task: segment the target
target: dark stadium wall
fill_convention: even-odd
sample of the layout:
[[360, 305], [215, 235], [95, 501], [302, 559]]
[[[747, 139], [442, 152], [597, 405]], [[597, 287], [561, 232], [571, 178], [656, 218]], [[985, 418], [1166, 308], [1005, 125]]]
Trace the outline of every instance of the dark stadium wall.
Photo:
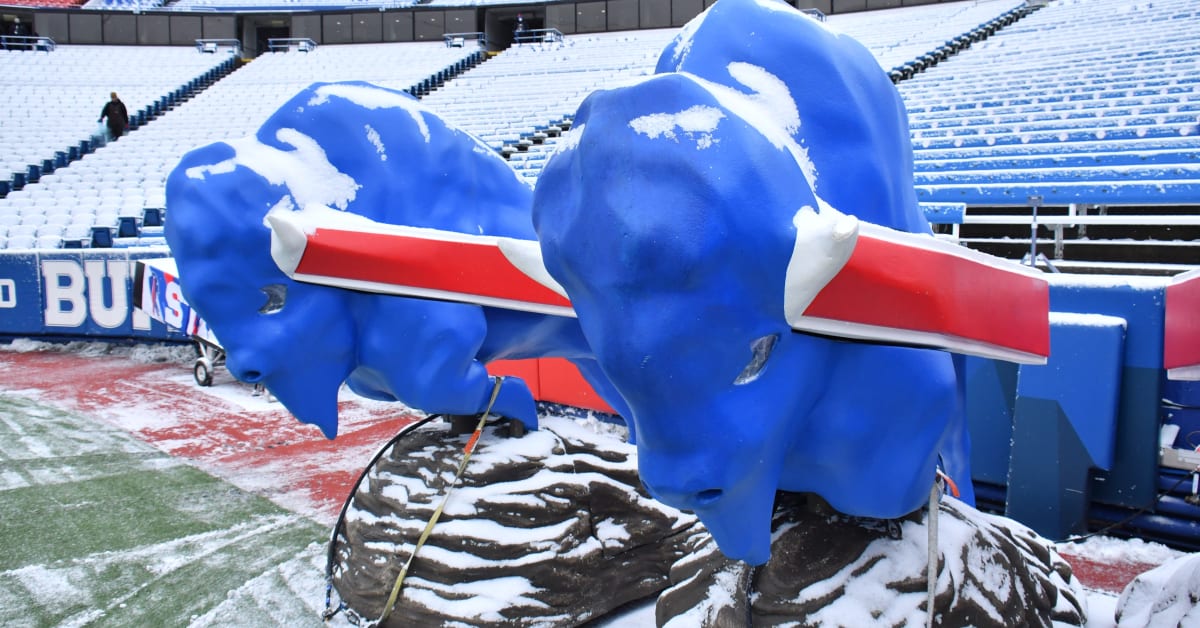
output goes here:
[[[263, 28], [292, 37], [309, 38], [321, 44], [427, 41], [438, 41], [447, 32], [488, 32], [489, 39], [497, 38], [503, 48], [511, 39], [509, 31], [502, 32], [516, 12], [536, 15], [545, 28], [554, 28], [565, 34], [680, 27], [716, 0], [592, 0], [584, 2], [518, 4], [450, 9], [412, 9], [350, 12], [340, 11], [301, 13], [215, 13], [90, 11], [54, 9], [30, 9], [36, 32], [63, 44], [166, 45], [195, 45], [197, 39], [240, 39], [248, 57], [262, 52], [258, 35]], [[827, 14], [899, 5], [924, 4], [938, 0], [793, 0], [797, 8], [815, 8]]]
[[[15, 15], [33, 20], [35, 31], [61, 44], [192, 45], [200, 38], [239, 38], [250, 55], [257, 54], [256, 27], [248, 27], [244, 22], [259, 23], [266, 17], [286, 19], [289, 36], [310, 38], [319, 43], [348, 43], [436, 41], [446, 32], [483, 32], [490, 12], [514, 13], [519, 9], [542, 16], [545, 28], [554, 28], [567, 34], [681, 26], [711, 4], [715, 0], [594, 0], [585, 2], [519, 4], [451, 9], [407, 9], [378, 11], [269, 14], [265, 13], [213, 13], [89, 11], [83, 10], [11, 8]], [[963, 0], [790, 0], [798, 9], [814, 8], [826, 14], [853, 12]]]
[[[457, 9], [417, 8], [378, 11], [335, 11], [300, 13], [213, 13], [92, 11], [55, 9], [24, 9], [24, 17], [32, 17], [36, 32], [62, 44], [164, 45], [194, 45], [197, 39], [240, 39], [247, 57], [259, 54], [266, 43], [262, 33], [312, 39], [319, 44], [437, 41], [450, 32], [486, 32], [495, 49], [506, 47], [512, 39], [509, 24], [518, 12], [534, 15], [544, 28], [553, 28], [565, 34], [680, 27], [716, 0], [590, 0], [575, 2], [492, 5]], [[790, 0], [799, 9], [811, 8], [830, 14], [928, 4], [954, 0]]]

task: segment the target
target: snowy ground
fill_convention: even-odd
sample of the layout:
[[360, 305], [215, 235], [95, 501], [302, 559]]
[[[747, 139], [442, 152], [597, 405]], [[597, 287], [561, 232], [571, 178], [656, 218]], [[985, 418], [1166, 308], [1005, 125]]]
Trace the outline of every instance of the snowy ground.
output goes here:
[[[190, 380], [190, 348], [81, 346], [53, 347], [21, 341], [0, 349], [0, 532], [0, 612], [7, 623], [38, 625], [151, 625], [316, 626], [324, 603], [324, 541], [351, 482], [379, 445], [416, 415], [405, 409], [346, 396], [342, 406], [343, 430], [336, 442], [324, 441], [315, 428], [299, 425], [279, 405], [219, 372], [215, 387], [202, 390]], [[1068, 559], [1086, 559], [1122, 583], [1137, 572], [1179, 556], [1180, 552], [1152, 543], [1098, 538], [1060, 547]], [[1093, 590], [1088, 597], [1092, 627], [1112, 627], [1117, 590]], [[642, 605], [601, 624], [610, 627], [654, 625], [653, 605]]]

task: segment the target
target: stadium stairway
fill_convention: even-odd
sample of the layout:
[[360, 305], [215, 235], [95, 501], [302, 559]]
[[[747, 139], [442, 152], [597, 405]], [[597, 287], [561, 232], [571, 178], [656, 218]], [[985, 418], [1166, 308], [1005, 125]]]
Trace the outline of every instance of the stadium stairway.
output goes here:
[[[39, 182], [42, 176], [67, 167], [84, 156], [91, 153], [104, 144], [103, 139], [94, 135], [86, 138], [80, 138], [76, 143], [45, 157], [38, 162], [25, 164], [12, 172], [7, 180], [0, 180], [0, 199], [5, 198], [11, 191], [23, 189], [26, 185]], [[229, 59], [195, 77], [173, 90], [163, 94], [152, 103], [130, 114], [129, 125], [129, 132], [135, 131], [174, 107], [179, 103], [191, 98], [196, 92], [205, 88], [234, 70], [237, 59], [231, 56]]]
[[985, 40], [1002, 29], [1013, 24], [1044, 6], [1040, 4], [1022, 4], [966, 32], [949, 39], [943, 44], [891, 69], [888, 74], [894, 83], [911, 78], [915, 75], [928, 69], [970, 47], [974, 44]]
[[441, 88], [449, 81], [478, 66], [489, 58], [485, 51], [479, 50], [465, 59], [458, 61], [444, 69], [429, 77], [407, 90], [413, 96], [420, 99]]

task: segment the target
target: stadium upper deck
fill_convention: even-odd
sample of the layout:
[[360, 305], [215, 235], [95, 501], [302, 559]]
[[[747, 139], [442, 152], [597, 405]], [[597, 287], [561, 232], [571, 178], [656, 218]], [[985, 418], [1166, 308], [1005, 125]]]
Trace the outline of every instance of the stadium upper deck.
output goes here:
[[[954, 230], [968, 242], [1007, 240], [997, 251], [1016, 257], [1029, 245], [1030, 197], [1039, 197], [1043, 213], [1123, 213], [1113, 205], [1162, 206], [1150, 212], [1138, 208], [1140, 225], [1131, 230], [1127, 219], [1120, 233], [1169, 243], [1171, 263], [1182, 263], [1193, 254], [1197, 175], [1200, 140], [1196, 79], [1200, 48], [1190, 36], [1200, 20], [1200, 12], [1184, 0], [1134, 4], [1124, 1], [1054, 2], [1034, 12], [1016, 0], [979, 0], [830, 15], [827, 24], [864, 42], [897, 81], [910, 111], [920, 199], [967, 204], [967, 212], [951, 213], [950, 221], [969, 223]], [[0, 201], [0, 244], [53, 246], [56, 236], [87, 247], [92, 226], [119, 236], [117, 243], [154, 243], [157, 229], [137, 229], [142, 209], [160, 210], [162, 178], [187, 147], [249, 133], [286, 94], [313, 80], [367, 80], [420, 94], [428, 105], [509, 155], [515, 168], [532, 181], [585, 94], [652, 72], [658, 52], [674, 32], [674, 28], [574, 34], [560, 40], [510, 47], [469, 71], [461, 62], [477, 52], [470, 38], [462, 49], [446, 47], [439, 35], [460, 30], [445, 10], [434, 42], [355, 45], [321, 44], [309, 53], [295, 51], [265, 54], [128, 137]], [[48, 77], [22, 83], [31, 100], [14, 102], [0, 122], [0, 142], [14, 136], [0, 159], [13, 173], [12, 186], [65, 145], [28, 121], [48, 118], [77, 127], [67, 146], [90, 134], [94, 112], [57, 113], [33, 99], [54, 100], [63, 87]], [[17, 64], [84, 55], [105, 66], [105, 55], [138, 54], [151, 48], [58, 46], [53, 52], [9, 51], [0, 56], [0, 70], [10, 83], [30, 74]], [[1053, 220], [1042, 230], [1040, 250], [1055, 258], [1088, 235], [1088, 228]], [[61, 204], [93, 205], [61, 230], [40, 226], [38, 215], [62, 217]], [[484, 22], [494, 32], [512, 10], [483, 8], [464, 28]], [[315, 15], [320, 41], [341, 13], [294, 15], [292, 29]], [[90, 170], [128, 172], [116, 187], [85, 175]], [[250, 17], [215, 16], [217, 24], [231, 19], [249, 34], [261, 23]], [[100, 81], [90, 88], [102, 96], [110, 88], [138, 92], [94, 73]], [[176, 53], [202, 64], [220, 57], [177, 46]], [[533, 27], [556, 22], [550, 4], [531, 17]], [[1093, 224], [1088, 248], [1098, 252], [1097, 238], [1109, 225]], [[96, 107], [96, 96], [72, 98]], [[424, 36], [419, 25], [411, 25], [410, 37]], [[592, 27], [578, 19], [570, 23], [578, 30]], [[248, 82], [268, 86], [257, 91], [247, 89]], [[171, 89], [146, 86], [161, 96]], [[157, 211], [144, 224], [155, 225]]]

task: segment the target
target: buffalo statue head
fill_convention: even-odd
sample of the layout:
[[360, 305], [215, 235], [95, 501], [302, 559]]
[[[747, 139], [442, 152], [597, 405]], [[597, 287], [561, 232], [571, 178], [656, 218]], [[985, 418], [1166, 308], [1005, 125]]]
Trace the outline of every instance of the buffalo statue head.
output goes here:
[[[317, 425], [330, 439], [337, 433], [337, 396], [343, 382], [367, 397], [399, 401], [429, 412], [475, 414], [486, 406], [492, 387], [483, 362], [529, 342], [520, 337], [521, 325], [504, 319], [501, 332], [489, 333], [488, 317], [479, 306], [386, 296], [293, 281], [274, 264], [268, 216], [281, 212], [355, 214], [386, 223], [533, 239], [529, 210], [531, 189], [497, 153], [475, 138], [452, 127], [407, 94], [360, 82], [315, 84], [297, 94], [266, 121], [254, 136], [212, 144], [189, 152], [168, 178], [166, 237], [176, 259], [185, 296], [207, 322], [226, 350], [228, 367], [238, 380], [263, 383], [299, 420]], [[506, 378], [494, 405], [494, 412], [537, 426], [533, 399], [523, 381]]]

